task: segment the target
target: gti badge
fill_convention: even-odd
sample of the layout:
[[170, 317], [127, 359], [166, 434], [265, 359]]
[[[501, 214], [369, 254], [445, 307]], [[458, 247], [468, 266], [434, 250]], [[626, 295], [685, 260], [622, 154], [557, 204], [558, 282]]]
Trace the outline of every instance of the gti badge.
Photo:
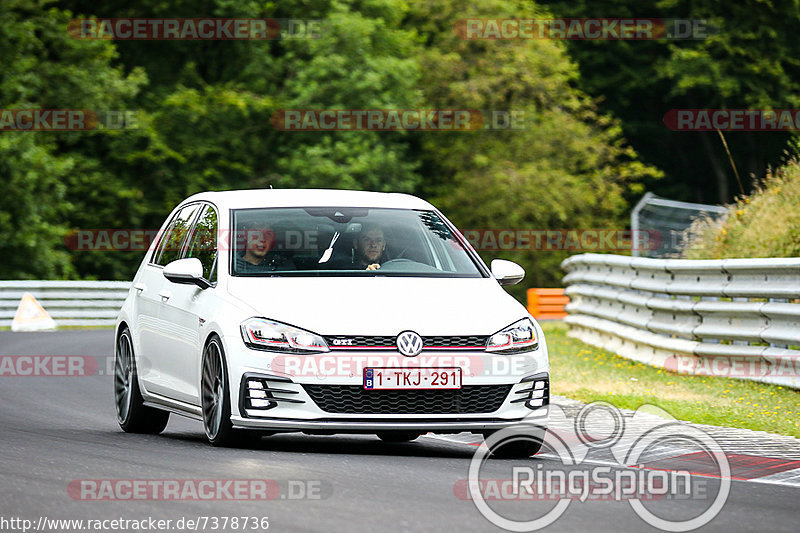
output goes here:
[[344, 339], [338, 338], [332, 340], [332, 344], [335, 346], [353, 346], [355, 343], [354, 339]]

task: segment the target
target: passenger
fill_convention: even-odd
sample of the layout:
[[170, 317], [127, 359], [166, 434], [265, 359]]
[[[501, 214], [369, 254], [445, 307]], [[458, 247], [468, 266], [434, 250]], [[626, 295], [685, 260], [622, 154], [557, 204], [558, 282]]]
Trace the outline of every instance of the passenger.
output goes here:
[[237, 254], [235, 260], [235, 272], [240, 274], [259, 273], [274, 271], [295, 270], [295, 264], [281, 255], [271, 251], [276, 241], [275, 233], [263, 223], [251, 223], [242, 225], [241, 229], [244, 233], [246, 243], [244, 251]]

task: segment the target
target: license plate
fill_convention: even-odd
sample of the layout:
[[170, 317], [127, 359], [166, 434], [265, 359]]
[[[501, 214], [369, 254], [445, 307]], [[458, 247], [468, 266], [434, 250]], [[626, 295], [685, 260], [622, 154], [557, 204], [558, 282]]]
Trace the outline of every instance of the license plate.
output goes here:
[[364, 368], [364, 389], [371, 390], [402, 389], [461, 389], [461, 368]]

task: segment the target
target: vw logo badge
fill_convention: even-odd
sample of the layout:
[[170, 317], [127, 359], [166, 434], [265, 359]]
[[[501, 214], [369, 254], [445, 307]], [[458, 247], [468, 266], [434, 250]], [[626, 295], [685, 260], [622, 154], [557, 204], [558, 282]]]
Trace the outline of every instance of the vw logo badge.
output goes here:
[[418, 334], [412, 331], [404, 331], [397, 336], [396, 344], [399, 352], [405, 356], [412, 357], [416, 356], [423, 350], [423, 340]]

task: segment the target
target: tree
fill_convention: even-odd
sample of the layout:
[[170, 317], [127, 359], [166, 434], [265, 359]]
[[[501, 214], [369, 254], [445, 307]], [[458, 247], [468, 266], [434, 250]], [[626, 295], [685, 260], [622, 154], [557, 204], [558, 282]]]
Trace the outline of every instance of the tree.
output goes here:
[[[461, 228], [522, 230], [624, 228], [627, 198], [640, 192], [639, 180], [660, 175], [658, 171], [638, 161], [634, 152], [624, 144], [619, 124], [597, 112], [591, 100], [574, 86], [578, 73], [561, 43], [545, 40], [462, 40], [453, 30], [454, 20], [467, 17], [518, 18], [547, 16], [543, 11], [505, 0], [494, 0], [469, 9], [467, 2], [414, 2], [410, 24], [419, 26], [426, 45], [422, 58], [422, 90], [432, 107], [445, 109], [514, 110], [526, 117], [525, 129], [424, 134], [418, 151], [428, 178], [425, 189], [436, 201]], [[520, 261], [527, 270], [526, 286], [558, 285], [561, 277], [559, 263], [568, 253], [532, 250], [485, 252], [485, 258], [503, 257]]]
[[[672, 132], [663, 125], [662, 118], [669, 109], [701, 108], [743, 109], [795, 108], [800, 94], [800, 43], [795, 35], [800, 16], [800, 4], [795, 0], [744, 0], [740, 2], [723, 2], [719, 0], [648, 0], [642, 3], [623, 0], [540, 0], [558, 17], [653, 17], [703, 20], [709, 23], [708, 37], [699, 39], [646, 41], [576, 40], [567, 43], [570, 54], [580, 67], [579, 87], [600, 101], [600, 108], [620, 118], [626, 137], [644, 160], [663, 169], [668, 179], [646, 183], [647, 187], [665, 196], [700, 202], [727, 202], [740, 192], [717, 132]], [[768, 166], [778, 164], [792, 135], [788, 133], [726, 133], [739, 173], [762, 178]], [[745, 189], [754, 186], [753, 181], [745, 183]]]
[[[407, 137], [401, 133], [369, 132], [299, 133], [278, 131], [269, 122], [275, 110], [306, 108], [401, 108], [418, 106], [421, 96], [415, 88], [419, 75], [414, 32], [399, 27], [405, 12], [403, 2], [319, 2], [309, 6], [304, 2], [283, 2], [278, 6], [259, 2], [207, 1], [200, 4], [176, 0], [167, 3], [147, 0], [134, 4], [123, 2], [62, 2], [84, 17], [167, 17], [290, 18], [321, 19], [324, 30], [321, 39], [299, 39], [227, 41], [117, 41], [105, 44], [117, 50], [121, 70], [147, 73], [147, 85], [131, 99], [128, 109], [135, 110], [139, 127], [98, 136], [81, 136], [74, 148], [92, 157], [81, 161], [81, 169], [66, 195], [75, 208], [69, 216], [76, 228], [157, 228], [178, 201], [201, 190], [274, 187], [317, 187], [412, 191], [421, 180], [410, 154]], [[141, 252], [102, 252], [73, 253], [72, 260], [79, 275], [129, 279], [141, 258]], [[83, 46], [94, 41], [73, 41]]]
[[[4, 109], [111, 109], [119, 107], [144, 81], [143, 71], [136, 69], [126, 73], [113, 65], [114, 49], [112, 44], [104, 41], [80, 43], [70, 38], [65, 30], [71, 14], [48, 6], [48, 2], [40, 0], [9, 0], [0, 13], [0, 100]], [[103, 133], [64, 132], [3, 131], [0, 135], [0, 175], [3, 181], [3, 193], [0, 197], [0, 254], [5, 258], [0, 267], [0, 279], [69, 277], [75, 273], [63, 240], [71, 224], [70, 216], [75, 206], [70, 204], [70, 184], [83, 167], [92, 164], [92, 157], [76, 149], [82, 137]]]

